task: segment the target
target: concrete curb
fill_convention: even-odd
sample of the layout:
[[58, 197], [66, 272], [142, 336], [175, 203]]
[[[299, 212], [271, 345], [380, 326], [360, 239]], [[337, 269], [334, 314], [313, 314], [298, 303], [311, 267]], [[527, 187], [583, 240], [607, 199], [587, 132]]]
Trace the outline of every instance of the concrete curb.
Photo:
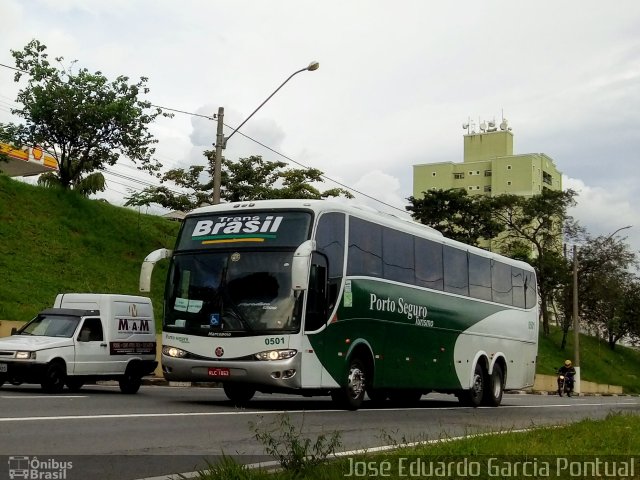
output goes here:
[[[144, 385], [178, 387], [189, 387], [212, 388], [220, 388], [221, 384], [218, 382], [178, 382], [168, 381], [161, 377], [151, 377], [143, 377], [142, 385]], [[526, 395], [546, 395], [551, 396], [558, 395], [556, 391], [517, 390], [516, 390], [504, 391], [505, 394]], [[621, 396], [626, 397], [631, 397], [640, 396], [640, 394], [627, 394], [597, 393], [580, 393], [578, 394], [573, 394], [572, 397], [596, 397], [600, 396], [615, 397]]]

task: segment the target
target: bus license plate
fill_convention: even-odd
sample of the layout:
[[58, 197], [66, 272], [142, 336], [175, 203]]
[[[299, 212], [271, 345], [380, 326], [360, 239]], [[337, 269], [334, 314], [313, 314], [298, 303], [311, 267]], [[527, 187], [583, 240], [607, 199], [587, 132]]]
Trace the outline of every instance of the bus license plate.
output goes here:
[[211, 367], [209, 368], [208, 369], [208, 375], [212, 377], [229, 377], [230, 375], [230, 370], [229, 368], [217, 367]]
[[0, 373], [6, 373], [8, 370], [8, 365], [5, 363], [0, 363]]

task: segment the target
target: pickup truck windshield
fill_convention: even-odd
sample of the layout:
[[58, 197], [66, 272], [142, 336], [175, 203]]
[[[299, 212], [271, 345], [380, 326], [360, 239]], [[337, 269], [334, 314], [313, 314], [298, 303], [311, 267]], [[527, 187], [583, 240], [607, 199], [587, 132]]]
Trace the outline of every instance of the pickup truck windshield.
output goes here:
[[26, 325], [17, 333], [20, 335], [44, 336], [55, 337], [64, 337], [68, 338], [72, 337], [80, 321], [80, 317], [61, 315], [44, 315], [39, 315]]

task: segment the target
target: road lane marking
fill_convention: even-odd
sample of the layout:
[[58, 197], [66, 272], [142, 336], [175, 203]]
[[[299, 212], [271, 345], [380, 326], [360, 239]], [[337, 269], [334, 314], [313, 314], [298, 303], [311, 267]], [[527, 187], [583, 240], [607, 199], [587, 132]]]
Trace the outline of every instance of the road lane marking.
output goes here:
[[87, 398], [87, 395], [59, 395], [55, 396], [51, 395], [36, 395], [14, 396], [10, 396], [0, 396], [0, 398], [7, 399], [44, 399], [42, 398], [49, 399], [56, 399], [77, 398]]
[[[42, 421], [108, 419], [176, 417], [193, 417], [243, 415], [274, 415], [286, 413], [293, 414], [331, 413], [342, 412], [353, 414], [361, 414], [372, 413], [377, 414], [382, 411], [429, 411], [462, 410], [466, 407], [455, 406], [457, 407], [442, 407], [383, 409], [362, 409], [355, 412], [334, 409], [312, 410], [289, 410], [267, 411], [254, 410], [250, 411], [202, 412], [149, 413], [111, 414], [89, 415], [52, 416], [30, 417], [10, 417], [0, 418], [0, 422], [15, 422]], [[640, 406], [640, 402], [630, 402], [594, 403], [580, 403], [545, 405], [519, 405], [495, 407], [480, 407], [479, 410], [489, 409], [494, 411], [512, 408], [544, 408], [569, 407], [573, 408], [580, 407], [609, 406], [626, 406], [631, 405]]]

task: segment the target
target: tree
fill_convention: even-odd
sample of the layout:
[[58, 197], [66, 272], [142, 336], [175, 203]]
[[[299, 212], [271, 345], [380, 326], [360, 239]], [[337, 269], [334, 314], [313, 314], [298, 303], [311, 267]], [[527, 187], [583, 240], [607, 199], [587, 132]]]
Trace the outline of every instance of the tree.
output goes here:
[[45, 45], [33, 39], [22, 51], [11, 51], [17, 68], [14, 80], [18, 82], [25, 73], [28, 77], [26, 87], [20, 90], [16, 101], [22, 104], [22, 108], [12, 109], [12, 113], [24, 119], [24, 124], [0, 124], [0, 139], [19, 145], [39, 145], [58, 161], [58, 171], [41, 175], [39, 182], [46, 185], [58, 185], [66, 189], [75, 189], [85, 195], [105, 190], [104, 176], [99, 171], [116, 163], [121, 155], [125, 155], [133, 161], [140, 162], [139, 168], [154, 173], [162, 166], [152, 158], [155, 150], [152, 146], [157, 142], [146, 128], [160, 115], [170, 116], [158, 108], [152, 109], [149, 101], [141, 100], [141, 96], [148, 93], [147, 78], [141, 77], [137, 83], [129, 84], [127, 76], [119, 76], [111, 82], [100, 72], [90, 73], [85, 67], [74, 71], [75, 61], [65, 67], [62, 56], [55, 59], [59, 66], [53, 65], [49, 60]]
[[494, 221], [491, 215], [491, 198], [483, 196], [469, 196], [466, 190], [460, 189], [450, 189], [448, 190], [430, 190], [423, 193], [423, 199], [418, 199], [412, 196], [407, 199], [410, 203], [406, 208], [412, 215], [415, 220], [438, 230], [448, 237], [477, 247], [482, 239], [491, 239], [498, 235], [503, 229], [502, 225]]
[[594, 238], [588, 238], [586, 243], [578, 249], [579, 271], [579, 305], [581, 319], [596, 331], [606, 336], [609, 346], [613, 350], [617, 342], [624, 337], [640, 333], [640, 320], [638, 316], [640, 305], [640, 283], [632, 270], [638, 267], [638, 260], [636, 255], [622, 239], [601, 236]]
[[497, 241], [502, 252], [507, 253], [514, 247], [520, 249], [523, 244], [528, 245], [531, 251], [530, 263], [535, 267], [538, 278], [538, 286], [543, 328], [543, 334], [548, 335], [550, 331], [549, 323], [550, 311], [557, 288], [561, 286], [565, 273], [555, 267], [562, 264], [558, 260], [562, 247], [563, 235], [574, 236], [579, 230], [579, 226], [567, 212], [568, 207], [575, 205], [575, 194], [573, 190], [560, 191], [544, 189], [541, 194], [529, 197], [510, 195], [500, 195], [493, 198], [492, 218], [505, 226], [505, 232]]
[[[350, 192], [344, 189], [336, 188], [321, 191], [312, 184], [323, 182], [322, 176], [323, 172], [315, 168], [301, 169], [285, 169], [286, 163], [277, 161], [273, 162], [263, 160], [261, 156], [251, 156], [247, 158], [241, 158], [236, 162], [223, 162], [222, 187], [221, 197], [230, 202], [252, 200], [293, 198], [308, 199], [317, 199], [341, 196], [348, 198], [354, 198]], [[211, 157], [214, 152], [205, 152]]]
[[[347, 190], [337, 188], [321, 191], [311, 184], [315, 182], [322, 182], [322, 171], [315, 169], [285, 169], [287, 163], [264, 161], [261, 156], [252, 156], [233, 162], [223, 158], [221, 167], [221, 198], [229, 202], [253, 200], [292, 198], [316, 199], [340, 196], [354, 198]], [[180, 187], [188, 189], [189, 193], [178, 193], [163, 186], [146, 188], [141, 192], [135, 193], [128, 197], [125, 205], [147, 205], [155, 203], [171, 209], [187, 211], [210, 202], [213, 189], [213, 171], [214, 151], [205, 151], [209, 166], [192, 166], [187, 169], [175, 169], [167, 171], [161, 178], [161, 182], [171, 182]]]

